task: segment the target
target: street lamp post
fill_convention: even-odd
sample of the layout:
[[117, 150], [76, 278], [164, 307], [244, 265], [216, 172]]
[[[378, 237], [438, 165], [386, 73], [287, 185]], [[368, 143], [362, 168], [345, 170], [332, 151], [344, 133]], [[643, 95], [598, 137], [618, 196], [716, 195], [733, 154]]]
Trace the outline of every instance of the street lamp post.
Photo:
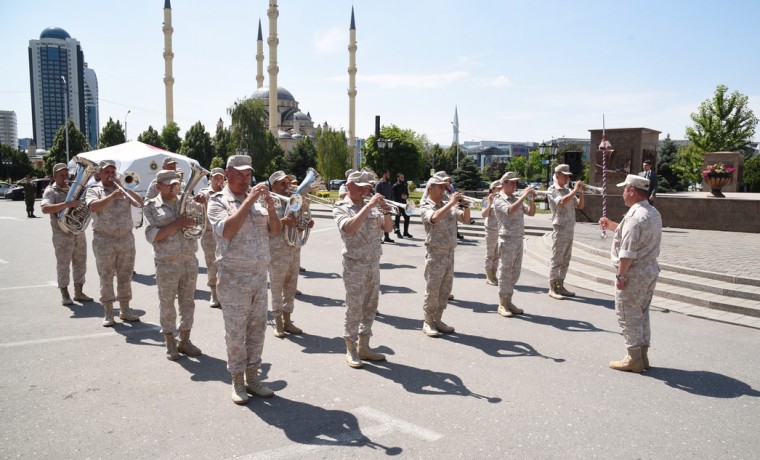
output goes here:
[[129, 109], [125, 115], [124, 131], [125, 133], [125, 141], [128, 141], [127, 132], [127, 119], [128, 115], [132, 112]]
[[550, 180], [551, 174], [551, 165], [552, 161], [556, 158], [559, 147], [555, 140], [553, 140], [548, 144], [542, 142], [539, 146], [539, 154], [542, 159], [542, 163], [546, 165], [547, 171], [546, 182], [548, 188]]
[[65, 134], [66, 150], [66, 162], [68, 166], [70, 160], [69, 147], [68, 119], [69, 117], [69, 95], [68, 86], [65, 76], [61, 75], [62, 82], [63, 81], [66, 99], [66, 111], [64, 121]]
[[387, 161], [385, 153], [386, 149], [389, 150], [393, 148], [394, 141], [392, 139], [378, 138], [377, 137], [376, 142], [379, 151], [380, 150], [383, 151], [383, 168], [387, 168]]

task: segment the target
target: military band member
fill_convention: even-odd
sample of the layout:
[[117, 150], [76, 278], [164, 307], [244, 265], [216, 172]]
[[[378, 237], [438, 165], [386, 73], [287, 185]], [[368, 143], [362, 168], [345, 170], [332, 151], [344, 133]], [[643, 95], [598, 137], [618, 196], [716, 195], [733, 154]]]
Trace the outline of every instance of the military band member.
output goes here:
[[379, 262], [382, 252], [381, 243], [382, 233], [392, 230], [392, 222], [388, 205], [384, 204], [382, 194], [375, 194], [365, 206], [364, 197], [372, 193], [372, 173], [365, 171], [355, 171], [348, 176], [347, 185], [348, 196], [334, 205], [333, 216], [338, 227], [343, 241], [343, 279], [346, 292], [346, 310], [344, 326], [344, 337], [347, 351], [346, 360], [351, 368], [362, 368], [362, 360], [377, 361], [385, 360], [385, 356], [374, 351], [369, 344], [374, 320], [378, 305], [380, 275]]
[[650, 181], [645, 178], [629, 174], [623, 182], [616, 185], [624, 187], [623, 196], [625, 204], [630, 207], [621, 222], [617, 223], [605, 217], [600, 218], [600, 223], [615, 231], [611, 251], [611, 258], [616, 269], [615, 294], [615, 307], [627, 351], [626, 357], [619, 361], [610, 361], [609, 366], [613, 369], [622, 371], [641, 372], [649, 367], [648, 350], [650, 346], [651, 329], [649, 311], [659, 272], [657, 259], [659, 255], [662, 231], [662, 222], [660, 213], [647, 201], [650, 196]]
[[[120, 307], [120, 318], [124, 321], [139, 321], [139, 317], [131, 313], [129, 303], [132, 297], [131, 282], [135, 261], [135, 244], [132, 232], [133, 224], [131, 213], [131, 206], [142, 206], [142, 198], [133, 191], [116, 188], [116, 166], [114, 160], [104, 160], [99, 163], [101, 181], [89, 187], [87, 191], [85, 201], [92, 213], [93, 227], [93, 250], [100, 279], [100, 301], [104, 308], [103, 327], [110, 327], [114, 326], [113, 311], [113, 302], [118, 299]], [[117, 289], [114, 295], [113, 278], [116, 277]], [[126, 198], [125, 193], [130, 195], [131, 199]]]
[[[158, 289], [161, 331], [165, 337], [167, 350], [166, 357], [170, 360], [177, 360], [181, 353], [191, 356], [201, 355], [201, 350], [190, 341], [190, 332], [193, 326], [195, 305], [194, 298], [198, 272], [198, 261], [195, 255], [198, 247], [196, 239], [183, 237], [183, 229], [195, 227], [195, 218], [179, 215], [179, 200], [180, 176], [173, 170], [162, 170], [156, 175], [156, 186], [159, 193], [155, 198], [146, 201], [143, 211], [148, 225], [145, 230], [146, 239], [152, 244], [156, 270], [156, 281]], [[179, 330], [179, 345], [174, 341], [177, 330], [177, 311], [173, 305], [176, 296], [180, 319]]]
[[[145, 200], [151, 199], [156, 197], [159, 193], [156, 186], [157, 182], [155, 178], [149, 185], [145, 195]], [[169, 156], [168, 156], [163, 159], [162, 166], [162, 170], [167, 170], [176, 171], [177, 167], [176, 160]]]
[[581, 180], [576, 182], [572, 189], [569, 186], [571, 172], [568, 164], [560, 164], [555, 168], [554, 183], [548, 189], [548, 201], [552, 214], [552, 255], [549, 262], [550, 296], [557, 299], [575, 296], [574, 292], [568, 291], [564, 286], [564, 282], [571, 258], [576, 218], [576, 209], [583, 209], [585, 204], [583, 189], [584, 184]]
[[[216, 245], [212, 227], [208, 221], [208, 215], [206, 215], [207, 224], [203, 235], [201, 239], [201, 246], [204, 253], [207, 270], [208, 281], [207, 284], [210, 289], [210, 302], [209, 306], [212, 308], [222, 308], [218, 299], [216, 287], [217, 279], [217, 266], [215, 260], [215, 255]], [[224, 170], [221, 168], [213, 168], [210, 173], [209, 187], [200, 190], [199, 195], [203, 197], [207, 204], [211, 197], [222, 190], [224, 186]]]
[[[274, 396], [274, 392], [261, 382], [258, 374], [263, 349], [267, 315], [267, 268], [270, 260], [269, 243], [270, 236], [280, 236], [281, 224], [276, 212], [266, 184], [258, 184], [249, 191], [253, 171], [251, 157], [246, 155], [234, 155], [228, 158], [226, 172], [227, 184], [223, 190], [211, 197], [208, 209], [208, 218], [213, 228], [216, 241], [216, 260], [218, 268], [217, 294], [222, 305], [228, 361], [227, 367], [232, 377], [232, 401], [237, 404], [245, 404], [249, 399], [247, 392], [264, 398]], [[264, 197], [268, 207], [263, 207], [256, 202]]]
[[[338, 194], [339, 200], [341, 200], [345, 199], [348, 194], [347, 183], [347, 182], [339, 186], [339, 190]], [[356, 171], [354, 170], [356, 169], [348, 169], [345, 173], [346, 181], [347, 181], [350, 174]]]
[[[285, 227], [295, 227], [298, 223], [298, 218], [292, 214], [285, 215], [287, 202], [280, 202], [280, 205], [275, 209], [283, 227], [282, 235], [271, 236], [269, 242], [271, 259], [269, 265], [269, 273], [271, 296], [271, 306], [275, 321], [274, 335], [279, 338], [283, 338], [286, 332], [292, 334], [300, 334], [304, 332], [294, 324], [291, 317], [294, 310], [294, 299], [296, 295], [300, 263], [301, 247], [288, 245], [285, 240]], [[278, 195], [285, 197], [290, 196], [291, 184], [295, 177], [286, 174], [282, 171], [277, 171], [270, 176], [269, 181], [271, 191]], [[311, 229], [315, 223], [310, 219], [307, 225]]]
[[501, 316], [508, 317], [525, 312], [516, 306], [512, 301], [515, 286], [520, 277], [523, 253], [524, 223], [524, 215], [534, 216], [536, 211], [534, 200], [530, 200], [529, 204], [525, 204], [526, 199], [534, 194], [534, 189], [530, 187], [525, 188], [519, 196], [515, 195], [519, 178], [514, 172], [507, 172], [501, 177], [502, 190], [494, 201], [492, 216], [495, 215], [499, 223], [499, 241], [500, 263], [499, 292], [499, 306], [497, 311]]
[[454, 254], [457, 244], [457, 222], [470, 222], [470, 209], [459, 202], [462, 196], [462, 192], [455, 192], [450, 196], [448, 201], [444, 201], [445, 195], [450, 183], [450, 177], [444, 172], [438, 172], [428, 180], [426, 189], [427, 197], [421, 204], [421, 219], [426, 232], [426, 257], [425, 270], [426, 290], [423, 308], [424, 314], [423, 332], [430, 337], [437, 337], [442, 333], [452, 333], [455, 329], [442, 321], [442, 316], [448, 302], [453, 285], [454, 263]]
[[69, 294], [68, 287], [70, 279], [70, 272], [73, 272], [74, 296], [73, 300], [84, 302], [90, 302], [94, 300], [82, 292], [85, 281], [87, 253], [85, 232], [74, 234], [63, 231], [59, 225], [58, 218], [59, 212], [69, 208], [77, 208], [80, 204], [80, 200], [65, 201], [70, 188], [66, 182], [68, 178], [68, 169], [65, 163], [59, 163], [53, 166], [53, 181], [44, 191], [41, 203], [42, 214], [49, 214], [52, 231], [52, 238], [56, 259], [57, 282], [62, 296], [62, 305], [66, 306], [74, 304]]
[[485, 265], [486, 283], [494, 286], [498, 286], [497, 274], [499, 262], [499, 228], [498, 219], [494, 216], [492, 212], [494, 200], [498, 195], [501, 188], [501, 182], [497, 180], [490, 184], [489, 192], [487, 196], [483, 198], [481, 205], [482, 212], [481, 214], [484, 220], [486, 247]]

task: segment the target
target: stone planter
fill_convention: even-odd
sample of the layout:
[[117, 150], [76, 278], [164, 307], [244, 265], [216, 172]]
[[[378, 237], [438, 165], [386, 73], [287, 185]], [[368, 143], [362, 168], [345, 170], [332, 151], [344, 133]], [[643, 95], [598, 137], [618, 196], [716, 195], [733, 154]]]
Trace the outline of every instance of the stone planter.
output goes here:
[[726, 197], [721, 191], [722, 188], [727, 185], [731, 182], [731, 173], [709, 173], [704, 176], [704, 180], [711, 190], [711, 194], [716, 197]]

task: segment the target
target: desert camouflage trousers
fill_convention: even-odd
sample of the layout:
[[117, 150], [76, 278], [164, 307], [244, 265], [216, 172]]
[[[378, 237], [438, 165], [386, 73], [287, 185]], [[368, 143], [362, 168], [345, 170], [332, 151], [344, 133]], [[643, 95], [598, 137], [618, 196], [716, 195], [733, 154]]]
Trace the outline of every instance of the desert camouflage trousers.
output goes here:
[[194, 256], [189, 259], [182, 259], [171, 262], [156, 262], [156, 281], [158, 289], [161, 333], [175, 333], [177, 329], [177, 309], [175, 309], [174, 301], [176, 296], [180, 319], [179, 331], [189, 331], [193, 325], [195, 304], [194, 300], [198, 271], [198, 259]]
[[498, 230], [492, 230], [486, 229], [485, 237], [486, 245], [486, 253], [484, 267], [485, 271], [492, 270], [495, 272], [498, 270], [499, 260], [499, 241]]
[[438, 312], [442, 313], [446, 309], [448, 302], [448, 298], [451, 293], [453, 286], [454, 264], [454, 251], [444, 254], [427, 252], [426, 257], [424, 275], [426, 282], [426, 289], [423, 306], [424, 316], [435, 316]]
[[574, 234], [574, 224], [567, 226], [555, 226], [552, 235], [552, 255], [549, 262], [549, 279], [552, 280], [560, 279], [564, 280], [566, 276], [572, 254], [572, 249]]
[[87, 252], [86, 243], [86, 237], [84, 233], [76, 235], [65, 233], [61, 231], [53, 231], [52, 238], [56, 259], [57, 283], [59, 288], [64, 288], [68, 287], [70, 280], [70, 272], [73, 271], [73, 280], [74, 284], [85, 284]]
[[223, 306], [222, 313], [225, 326], [225, 337], [228, 359], [227, 368], [230, 373], [244, 372], [246, 368], [260, 365], [264, 342], [267, 316], [267, 304], [266, 271], [262, 270], [255, 273], [250, 270], [238, 269], [234, 271], [219, 265], [217, 288], [218, 299]]
[[[101, 304], [112, 303], [116, 300], [120, 302], [132, 300], [131, 282], [135, 261], [135, 244], [132, 232], [122, 237], [111, 237], [98, 233], [94, 233], [93, 240], [93, 250], [96, 260], [96, 264], [100, 280], [100, 300]], [[116, 277], [117, 287], [115, 295], [113, 284], [114, 277]]]
[[372, 335], [372, 327], [378, 306], [380, 277], [379, 262], [362, 263], [357, 261], [343, 258], [343, 279], [346, 292], [346, 310], [344, 326], [344, 337], [356, 342], [359, 335]]
[[651, 333], [649, 310], [659, 271], [657, 263], [646, 266], [633, 266], [626, 273], [626, 284], [623, 290], [616, 290], [615, 297], [615, 306], [618, 322], [622, 330], [626, 348], [639, 348], [643, 346], [649, 346]]
[[215, 260], [216, 243], [212, 232], [206, 231], [201, 239], [201, 246], [204, 253], [208, 279], [207, 284], [208, 287], [216, 287], [218, 270]]
[[515, 286], [520, 277], [523, 253], [523, 237], [509, 237], [505, 238], [500, 238], [499, 246], [500, 254], [499, 291], [499, 297], [505, 297], [513, 294]]
[[271, 309], [275, 316], [282, 316], [282, 312], [291, 313], [294, 311], [294, 300], [296, 292], [299, 273], [301, 249], [287, 246], [272, 250], [269, 266], [269, 275], [271, 295]]

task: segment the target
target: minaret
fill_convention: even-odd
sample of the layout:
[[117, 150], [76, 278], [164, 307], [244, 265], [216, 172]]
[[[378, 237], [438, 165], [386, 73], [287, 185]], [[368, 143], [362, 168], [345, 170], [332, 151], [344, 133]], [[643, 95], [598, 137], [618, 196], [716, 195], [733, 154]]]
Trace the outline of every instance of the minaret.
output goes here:
[[166, 98], [166, 126], [173, 122], [173, 88], [174, 80], [173, 76], [172, 63], [174, 56], [172, 49], [172, 39], [173, 29], [171, 21], [171, 9], [170, 0], [165, 0], [164, 11], [164, 19], [163, 28], [165, 44], [163, 56], [165, 61], [165, 76], [164, 78]]
[[349, 52], [349, 65], [348, 69], [349, 79], [349, 87], [348, 91], [349, 101], [349, 119], [348, 138], [350, 153], [353, 159], [353, 168], [358, 170], [359, 166], [358, 152], [356, 147], [355, 124], [356, 120], [355, 105], [357, 92], [355, 79], [357, 70], [356, 63], [356, 52], [357, 48], [356, 39], [356, 32], [353, 5], [352, 7], [350, 29], [350, 35], [348, 48]]
[[277, 64], [277, 47], [279, 43], [277, 35], [277, 18], [279, 14], [277, 4], [277, 0], [270, 0], [270, 6], [268, 10], [269, 24], [269, 35], [268, 39], [269, 51], [269, 64], [268, 68], [269, 78], [269, 127], [270, 131], [276, 138], [278, 137], [279, 119], [277, 92], [277, 76], [279, 70]]
[[263, 71], [263, 62], [264, 58], [263, 49], [263, 39], [261, 25], [261, 20], [259, 19], [258, 27], [257, 50], [256, 58], [257, 62], [257, 74], [256, 78], [257, 82], [257, 89], [263, 87], [264, 78]]

